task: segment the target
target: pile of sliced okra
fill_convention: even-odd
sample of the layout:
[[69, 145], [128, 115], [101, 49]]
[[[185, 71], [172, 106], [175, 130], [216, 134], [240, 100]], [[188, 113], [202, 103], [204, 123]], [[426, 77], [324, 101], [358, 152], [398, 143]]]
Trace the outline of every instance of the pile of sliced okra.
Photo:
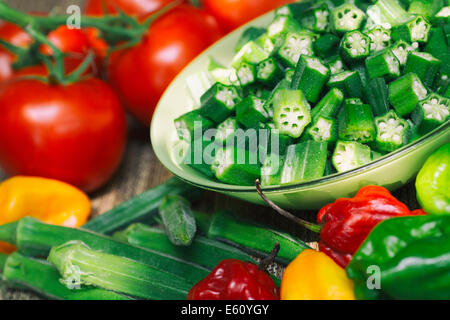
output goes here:
[[208, 71], [193, 75], [188, 80], [188, 86], [195, 108], [174, 121], [181, 139], [191, 144], [184, 162], [206, 175], [228, 184], [252, 186], [258, 177], [264, 185], [282, 185], [298, 183], [357, 168], [410, 143], [447, 122], [449, 118], [449, 98], [450, 52], [448, 44], [450, 31], [450, 8], [444, 0], [389, 0], [348, 2], [333, 0], [320, 2], [302, 2], [279, 8], [272, 23], [266, 28], [249, 28], [240, 39], [230, 69], [212, 60]]

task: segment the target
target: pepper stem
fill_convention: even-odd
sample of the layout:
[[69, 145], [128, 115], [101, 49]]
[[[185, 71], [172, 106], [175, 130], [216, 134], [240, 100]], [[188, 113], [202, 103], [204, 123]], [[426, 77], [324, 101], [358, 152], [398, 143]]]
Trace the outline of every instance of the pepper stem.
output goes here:
[[265, 202], [276, 211], [281, 215], [294, 222], [302, 226], [307, 229], [316, 233], [320, 233], [322, 226], [317, 224], [312, 223], [297, 217], [293, 214], [281, 208], [265, 196], [261, 189], [261, 184], [258, 178], [256, 181], [256, 188], [258, 193]]
[[267, 271], [269, 265], [273, 263], [275, 259], [279, 252], [280, 248], [280, 244], [277, 242], [274, 246], [273, 250], [271, 252], [268, 256], [261, 260], [258, 266], [259, 269], [263, 271]]

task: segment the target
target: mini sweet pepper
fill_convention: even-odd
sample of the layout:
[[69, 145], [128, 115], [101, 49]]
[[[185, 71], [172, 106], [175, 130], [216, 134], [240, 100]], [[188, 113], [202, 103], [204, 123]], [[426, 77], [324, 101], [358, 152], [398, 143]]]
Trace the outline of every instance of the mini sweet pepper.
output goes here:
[[[60, 225], [68, 227], [79, 227], [85, 223], [90, 215], [91, 207], [90, 201], [87, 195], [78, 189], [68, 184], [56, 180], [36, 177], [17, 176], [8, 179], [0, 183], [0, 225], [16, 221], [25, 216], [31, 216], [50, 224]], [[12, 246], [4, 243], [0, 243], [0, 252], [8, 253], [14, 250]]]
[[296, 259], [288, 265], [283, 274], [281, 286], [281, 300], [354, 300], [353, 285], [352, 281], [346, 275], [345, 270], [338, 265], [329, 257], [325, 254], [311, 249], [306, 249], [300, 253]]

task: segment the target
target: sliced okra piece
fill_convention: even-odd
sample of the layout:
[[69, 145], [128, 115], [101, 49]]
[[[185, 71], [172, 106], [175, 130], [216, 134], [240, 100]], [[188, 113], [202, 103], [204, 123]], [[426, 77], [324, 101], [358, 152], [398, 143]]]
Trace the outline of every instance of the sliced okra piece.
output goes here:
[[448, 25], [450, 21], [450, 6], [446, 6], [442, 8], [432, 17], [433, 26], [434, 25], [438, 26], [443, 25]]
[[239, 103], [241, 99], [238, 92], [237, 88], [233, 86], [227, 86], [220, 83], [215, 83], [201, 98], [202, 105], [199, 110], [202, 115], [212, 120], [217, 123], [219, 123], [223, 121], [233, 113], [235, 109], [237, 103]]
[[245, 62], [243, 62], [238, 68], [236, 73], [240, 83], [240, 85], [244, 87], [252, 84], [256, 82], [256, 66], [253, 64]]
[[268, 123], [267, 125], [266, 123], [266, 128], [270, 130], [269, 133], [269, 139], [268, 152], [271, 153], [281, 154], [285, 154], [288, 146], [292, 144], [293, 140], [290, 136], [283, 134], [282, 135], [276, 127], [274, 123]]
[[174, 122], [179, 138], [184, 141], [189, 142], [194, 138], [194, 134], [196, 130], [200, 130], [201, 133], [210, 128], [214, 127], [214, 123], [210, 120], [206, 118], [201, 115], [198, 109], [187, 113], [174, 120]]
[[397, 41], [399, 40], [403, 40], [410, 43], [416, 42], [425, 43], [428, 41], [430, 30], [432, 25], [426, 18], [420, 15], [416, 15], [412, 20], [405, 24], [400, 25], [392, 28], [391, 32], [391, 36], [393, 40]]
[[214, 173], [212, 170], [211, 165], [215, 156], [216, 150], [216, 144], [209, 138], [202, 135], [202, 136], [195, 138], [191, 143], [188, 148], [185, 156], [182, 163], [191, 167], [197, 171], [209, 177], [214, 177]]
[[314, 123], [321, 117], [328, 118], [333, 118], [337, 114], [344, 99], [344, 95], [342, 91], [336, 88], [332, 88], [319, 102], [311, 111], [311, 116]]
[[311, 122], [310, 106], [301, 90], [280, 89], [275, 94], [273, 100], [273, 117], [275, 125], [281, 134], [287, 135], [293, 138], [299, 138], [302, 134], [307, 125]]
[[341, 72], [345, 70], [345, 66], [343, 61], [342, 60], [339, 55], [337, 56], [331, 57], [326, 60], [326, 64], [327, 63], [330, 70], [330, 73], [333, 75]]
[[365, 62], [368, 74], [371, 79], [381, 77], [385, 77], [389, 79], [395, 78], [400, 76], [400, 64], [398, 60], [389, 47], [372, 55], [367, 58]]
[[281, 182], [281, 176], [284, 163], [284, 155], [272, 153], [267, 156], [261, 168], [261, 182], [262, 186], [268, 186], [279, 185]]
[[289, 88], [295, 74], [295, 69], [291, 68], [289, 68], [285, 70], [285, 74], [284, 79], [285, 80], [288, 82], [289, 82]]
[[302, 30], [301, 26], [299, 24], [293, 17], [289, 16], [277, 16], [274, 20], [269, 26], [267, 32], [268, 37], [271, 39], [275, 39], [279, 37], [281, 37], [288, 33], [294, 32], [298, 32]]
[[236, 118], [238, 122], [246, 128], [256, 128], [259, 123], [264, 123], [268, 121], [269, 117], [268, 113], [264, 107], [266, 101], [261, 99], [254, 96], [248, 96], [236, 105]]
[[405, 23], [411, 19], [411, 14], [407, 13], [403, 8], [401, 4], [397, 1], [387, 0], [379, 0], [373, 5], [367, 8], [367, 14], [374, 24], [383, 26], [384, 28], [389, 29], [394, 26], [400, 25]]
[[244, 185], [249, 186], [254, 185], [255, 181], [260, 177], [260, 166], [258, 162], [258, 156], [256, 152], [251, 152], [243, 148], [232, 146], [230, 147], [222, 148], [217, 151], [211, 167], [217, 179], [222, 182], [235, 185]]
[[275, 15], [278, 16], [286, 16], [295, 17], [299, 16], [304, 12], [310, 9], [311, 5], [311, 3], [307, 1], [303, 1], [301, 2], [291, 3], [278, 8], [275, 11]]
[[394, 108], [398, 115], [403, 117], [408, 115], [414, 110], [418, 103], [420, 101], [426, 98], [427, 94], [427, 90], [419, 78], [415, 73], [410, 73], [394, 81], [389, 84], [389, 100], [391, 104]]
[[450, 55], [449, 48], [447, 42], [446, 36], [442, 27], [431, 28], [430, 38], [423, 51], [430, 53], [436, 58], [442, 61], [440, 72], [441, 74], [450, 75]]
[[326, 33], [318, 38], [313, 44], [314, 53], [318, 56], [322, 58], [326, 58], [338, 54], [339, 44], [341, 40], [340, 39], [340, 38], [335, 35], [331, 33]]
[[370, 46], [370, 51], [372, 52], [376, 52], [384, 49], [390, 47], [391, 43], [391, 37], [390, 30], [384, 28], [380, 26], [376, 26], [369, 31], [367, 33], [368, 38], [369, 37], [371, 41]]
[[269, 37], [267, 33], [265, 33], [255, 40], [256, 45], [257, 45], [263, 49], [266, 53], [270, 55], [276, 50], [278, 43], [274, 40]]
[[387, 113], [390, 109], [388, 95], [388, 87], [384, 78], [375, 78], [369, 80], [367, 84], [364, 88], [364, 93], [367, 101], [371, 107], [373, 112], [374, 116], [381, 116]]
[[365, 143], [375, 140], [376, 133], [373, 115], [370, 106], [366, 104], [352, 103], [352, 101], [346, 101], [338, 117], [339, 123], [339, 139], [349, 141], [355, 141]]
[[272, 86], [276, 85], [284, 76], [284, 73], [281, 66], [279, 64], [273, 57], [271, 57], [262, 61], [257, 65], [256, 70], [256, 80], [266, 85]]
[[440, 126], [448, 120], [450, 115], [450, 100], [435, 93], [432, 93], [424, 100], [419, 103], [414, 111], [411, 116], [414, 123], [417, 126], [419, 133], [425, 134]]
[[360, 143], [352, 141], [338, 141], [335, 148], [332, 158], [332, 162], [335, 168], [339, 173], [348, 171], [359, 167], [371, 162], [371, 151], [370, 147]]
[[298, 33], [288, 33], [284, 38], [283, 42], [278, 50], [277, 54], [280, 59], [286, 66], [291, 67], [295, 67], [297, 64], [301, 55], [308, 55], [308, 56], [313, 54], [313, 41], [312, 36]]
[[419, 15], [421, 15], [427, 17], [428, 19], [433, 17], [442, 7], [445, 1], [441, 0], [409, 0], [410, 3], [408, 8], [408, 12], [412, 14]]
[[269, 55], [264, 49], [257, 45], [254, 41], [250, 41], [242, 47], [242, 49], [234, 56], [232, 64], [233, 68], [237, 69], [241, 66], [243, 62], [251, 63], [252, 64], [256, 64], [263, 60], [268, 59]]
[[251, 41], [255, 41], [257, 39], [266, 32], [265, 28], [254, 27], [250, 27], [244, 31], [238, 41], [236, 45], [235, 50], [236, 53], [240, 51], [244, 45]]
[[362, 33], [358, 30], [354, 30], [345, 34], [342, 40], [340, 50], [341, 56], [343, 60], [348, 62], [352, 62], [364, 59], [369, 55], [370, 51], [370, 46], [371, 42], [370, 38]]
[[381, 151], [390, 152], [398, 149], [404, 146], [408, 143], [409, 136], [410, 134], [410, 130], [408, 122], [397, 115], [393, 109], [383, 116], [375, 118], [375, 124], [377, 128], [377, 137], [375, 141], [376, 148]]
[[409, 131], [409, 125], [407, 121], [398, 116], [393, 109], [386, 114], [380, 117], [375, 118], [375, 122], [377, 131], [377, 135], [375, 144], [377, 149], [381, 151], [390, 152], [402, 147], [408, 143]]
[[391, 49], [393, 53], [398, 60], [401, 66], [403, 66], [406, 64], [408, 55], [409, 53], [417, 50], [418, 48], [418, 44], [416, 43], [411, 45], [406, 42], [402, 40], [399, 40], [393, 45]]
[[350, 3], [346, 3], [332, 10], [331, 15], [331, 24], [332, 28], [336, 33], [341, 34], [351, 31], [356, 30], [360, 28], [365, 18], [364, 12], [354, 5]]
[[239, 129], [239, 125], [237, 121], [234, 117], [228, 117], [224, 122], [220, 123], [217, 127], [217, 131], [215, 137], [215, 142], [220, 145], [225, 145], [230, 138], [233, 137], [237, 129]]
[[362, 97], [363, 93], [363, 85], [360, 77], [358, 71], [342, 71], [341, 73], [333, 74], [327, 84], [331, 88], [337, 88], [344, 92], [346, 97]]
[[330, 76], [330, 72], [327, 66], [322, 63], [318, 58], [302, 55], [299, 60], [296, 69], [292, 82], [292, 88], [301, 90], [304, 94], [307, 100], [313, 103], [317, 101], [320, 95], [321, 91], [323, 87], [327, 82]]
[[301, 17], [301, 25], [313, 31], [318, 32], [322, 32], [326, 31], [329, 25], [329, 18], [330, 14], [328, 8], [328, 6], [324, 3], [309, 10], [303, 13]]
[[292, 184], [299, 183], [323, 177], [328, 153], [327, 143], [309, 140], [301, 143], [289, 146], [287, 152], [281, 176], [281, 184]]
[[312, 126], [307, 130], [308, 135], [316, 142], [333, 142], [337, 141], [338, 133], [338, 128], [336, 120], [332, 118], [328, 118], [319, 116]]
[[431, 88], [440, 68], [441, 61], [430, 54], [425, 52], [410, 52], [408, 56], [404, 71], [405, 74], [413, 72], [419, 77], [424, 85]]

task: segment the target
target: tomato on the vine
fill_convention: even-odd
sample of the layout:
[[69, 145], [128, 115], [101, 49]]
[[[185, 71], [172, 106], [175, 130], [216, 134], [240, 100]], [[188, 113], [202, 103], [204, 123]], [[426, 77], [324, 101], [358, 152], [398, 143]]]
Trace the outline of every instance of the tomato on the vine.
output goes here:
[[[15, 46], [27, 48], [33, 41], [27, 32], [15, 25], [7, 22], [0, 22], [0, 39], [9, 42]], [[0, 83], [10, 78], [14, 73], [12, 65], [16, 59], [15, 55], [4, 48], [0, 45]]]
[[141, 42], [136, 46], [114, 54], [110, 60], [108, 70], [108, 78], [123, 100], [125, 107], [143, 123], [149, 127], [153, 112], [161, 96], [169, 84], [182, 69], [201, 52], [221, 37], [222, 34], [215, 19], [204, 11], [189, 5], [182, 4], [157, 19], [151, 26]]
[[85, 8], [85, 13], [89, 15], [99, 16], [107, 13], [112, 14], [117, 13], [117, 8], [127, 14], [132, 15], [139, 17], [144, 17], [157, 11], [172, 2], [174, 0], [87, 0]]
[[294, 2], [296, 0], [203, 0], [203, 5], [206, 11], [215, 17], [225, 32], [226, 31], [230, 31], [263, 14], [286, 4]]
[[[101, 187], [112, 175], [120, 164], [126, 141], [126, 123], [125, 116], [118, 97], [108, 84], [96, 78], [90, 78], [66, 85], [50, 84], [42, 81], [17, 77], [6, 83], [0, 88], [0, 165], [10, 175], [25, 175], [47, 177], [67, 182], [89, 192]], [[41, 67], [32, 67], [31, 74], [40, 73]], [[28, 73], [23, 69], [22, 74]]]

